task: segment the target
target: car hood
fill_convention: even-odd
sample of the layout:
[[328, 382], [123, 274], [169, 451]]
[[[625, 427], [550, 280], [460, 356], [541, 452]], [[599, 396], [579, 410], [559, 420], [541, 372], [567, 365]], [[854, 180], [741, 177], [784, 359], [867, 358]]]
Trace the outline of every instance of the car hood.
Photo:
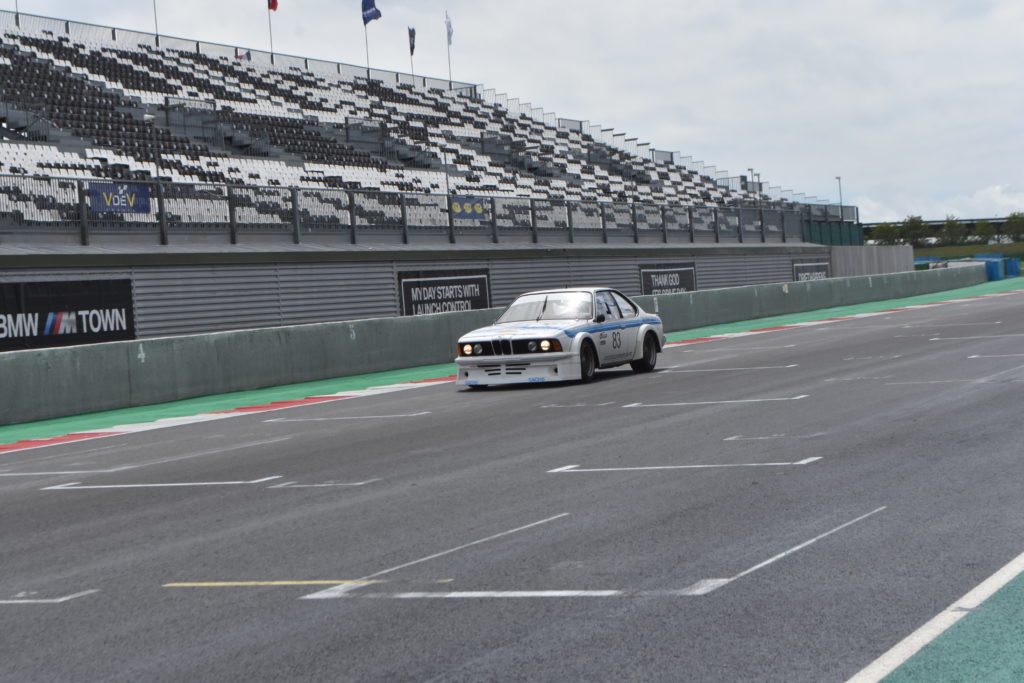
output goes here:
[[461, 339], [466, 340], [485, 340], [497, 337], [522, 338], [554, 337], [591, 324], [588, 320], [559, 320], [530, 321], [502, 323], [474, 330], [464, 335]]

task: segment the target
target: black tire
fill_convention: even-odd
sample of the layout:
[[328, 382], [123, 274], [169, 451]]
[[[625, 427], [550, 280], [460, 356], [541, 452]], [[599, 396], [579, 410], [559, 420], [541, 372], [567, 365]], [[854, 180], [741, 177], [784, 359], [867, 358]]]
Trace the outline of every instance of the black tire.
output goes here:
[[592, 381], [596, 373], [597, 363], [596, 353], [591, 342], [584, 341], [580, 350], [580, 368], [581, 374], [580, 381], [583, 383], [588, 383]]
[[653, 334], [649, 333], [644, 337], [642, 359], [631, 361], [630, 365], [634, 372], [639, 373], [651, 372], [656, 367], [658, 350], [657, 343]]

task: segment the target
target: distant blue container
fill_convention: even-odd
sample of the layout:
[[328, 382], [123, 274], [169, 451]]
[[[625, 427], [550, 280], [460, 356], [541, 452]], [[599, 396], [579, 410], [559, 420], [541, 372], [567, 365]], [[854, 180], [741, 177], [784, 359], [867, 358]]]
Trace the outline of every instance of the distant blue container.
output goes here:
[[1004, 260], [1006, 277], [1021, 277], [1021, 258], [1007, 258]]
[[984, 260], [989, 259], [1003, 259], [1003, 253], [980, 253], [978, 254], [973, 254], [973, 258], [978, 259]]
[[986, 261], [986, 272], [988, 281], [1000, 280], [1004, 278], [1004, 271], [1002, 258], [997, 260], [994, 259]]

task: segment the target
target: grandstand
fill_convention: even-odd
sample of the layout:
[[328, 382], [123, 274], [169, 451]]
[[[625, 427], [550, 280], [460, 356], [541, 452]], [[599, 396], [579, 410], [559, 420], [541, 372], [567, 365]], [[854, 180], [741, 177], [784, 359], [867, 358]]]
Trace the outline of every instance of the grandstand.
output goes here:
[[[747, 178], [718, 179], [706, 174], [703, 164], [681, 165], [678, 155], [656, 151], [599, 127], [512, 105], [508, 99], [473, 86], [382, 72], [367, 73], [361, 69], [280, 56], [270, 65], [250, 51], [0, 11], [0, 113], [4, 143], [0, 145], [1, 174], [31, 178], [167, 182], [193, 186], [173, 193], [177, 198], [215, 196], [226, 192], [211, 185], [268, 189], [240, 194], [239, 204], [251, 214], [249, 223], [289, 221], [291, 206], [277, 187], [410, 194], [411, 219], [438, 220], [445, 204], [416, 195], [454, 195], [587, 202], [621, 202], [713, 207], [753, 203], [777, 207], [795, 205], [762, 192], [762, 185]], [[78, 202], [68, 184], [5, 182], [0, 190], [0, 208], [6, 221], [52, 224], [77, 217]], [[303, 211], [308, 220], [348, 221], [335, 196], [306, 193]], [[360, 204], [360, 223], [395, 222], [398, 202], [376, 195], [377, 199]], [[182, 222], [218, 223], [223, 216], [177, 215]]]
[[634, 295], [648, 290], [644, 273], [673, 268], [696, 289], [777, 282], [834, 274], [828, 244], [860, 244], [856, 207], [830, 205], [663, 150], [590, 122], [559, 117], [480, 86], [55, 19], [0, 11], [0, 283], [129, 280], [138, 336], [144, 337], [404, 314], [402, 282], [414, 278], [484, 277], [488, 294], [471, 307], [501, 306], [525, 289], [600, 281]]

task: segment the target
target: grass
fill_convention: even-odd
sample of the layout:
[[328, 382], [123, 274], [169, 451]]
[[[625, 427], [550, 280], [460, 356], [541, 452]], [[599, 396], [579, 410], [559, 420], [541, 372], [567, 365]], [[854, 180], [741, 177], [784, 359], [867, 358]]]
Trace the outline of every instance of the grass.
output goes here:
[[986, 245], [976, 244], [914, 248], [914, 257], [937, 257], [946, 259], [965, 258], [981, 253], [997, 253], [1002, 254], [1006, 257], [1013, 257], [1024, 258], [1024, 242], [1017, 242], [1009, 244], [990, 244]]

